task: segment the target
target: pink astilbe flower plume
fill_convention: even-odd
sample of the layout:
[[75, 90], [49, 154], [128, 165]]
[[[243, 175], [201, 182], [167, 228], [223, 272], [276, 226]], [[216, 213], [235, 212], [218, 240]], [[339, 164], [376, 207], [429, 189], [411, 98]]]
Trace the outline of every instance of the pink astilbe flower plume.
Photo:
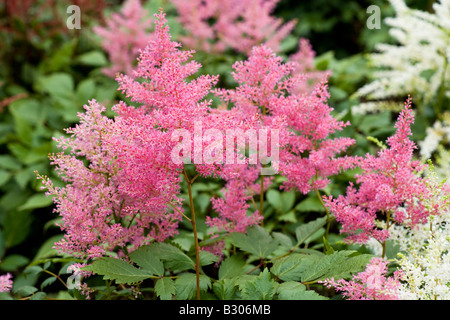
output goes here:
[[[387, 146], [379, 151], [377, 155], [368, 154], [358, 163], [363, 172], [356, 176], [356, 185], [350, 183], [345, 196], [341, 195], [334, 200], [331, 196], [323, 198], [330, 211], [342, 225], [341, 232], [348, 234], [347, 241], [364, 243], [371, 237], [384, 242], [389, 236], [388, 228], [394, 223], [403, 224], [411, 227], [419, 223], [425, 223], [433, 208], [428, 208], [425, 200], [430, 191], [424, 178], [420, 174], [426, 167], [418, 161], [413, 159], [413, 152], [416, 146], [409, 138], [411, 131], [410, 127], [414, 120], [413, 112], [411, 108], [411, 99], [408, 99], [395, 125], [396, 133], [387, 140]], [[385, 228], [377, 228], [377, 214], [383, 214], [387, 219]]]
[[129, 75], [135, 68], [135, 61], [140, 52], [154, 36], [151, 30], [153, 23], [149, 13], [142, 6], [140, 0], [128, 0], [124, 2], [120, 13], [114, 13], [109, 17], [105, 18], [106, 26], [97, 26], [93, 29], [96, 34], [101, 37], [101, 43], [104, 50], [108, 54], [111, 66], [103, 68], [103, 72], [110, 77], [114, 77], [117, 72], [123, 72]]
[[282, 59], [274, 54], [272, 50], [264, 46], [253, 47], [252, 53], [246, 61], [235, 63], [233, 77], [239, 85], [236, 89], [218, 91], [225, 101], [229, 101], [243, 115], [243, 119], [257, 116], [260, 120], [259, 128], [275, 129], [279, 130], [279, 173], [286, 175], [287, 181], [283, 184], [287, 188], [296, 188], [305, 194], [311, 190], [323, 188], [329, 183], [328, 177], [354, 165], [355, 160], [351, 157], [336, 157], [339, 153], [343, 152], [355, 142], [351, 138], [332, 138], [332, 134], [350, 124], [335, 119], [331, 114], [332, 108], [327, 105], [328, 94], [325, 79], [308, 92], [298, 92], [298, 84], [306, 81], [307, 74], [295, 73], [296, 63], [292, 62], [283, 63]]
[[12, 278], [12, 274], [8, 273], [5, 274], [0, 276], [0, 292], [10, 292], [12, 288], [13, 284]]
[[298, 51], [290, 56], [289, 57], [289, 61], [295, 63], [293, 74], [304, 74], [307, 81], [298, 81], [296, 85], [292, 91], [297, 94], [310, 92], [322, 81], [327, 78], [331, 75], [331, 71], [320, 71], [315, 68], [314, 63], [314, 59], [316, 54], [307, 38], [301, 38], [298, 47]]
[[[254, 48], [247, 61], [239, 61], [234, 64], [233, 76], [238, 85], [235, 89], [217, 89], [215, 93], [226, 102], [232, 104], [230, 112], [235, 112], [240, 124], [256, 130], [267, 130], [269, 139], [271, 165], [275, 173], [281, 173], [287, 177], [285, 187], [296, 188], [305, 193], [313, 189], [323, 188], [329, 182], [327, 177], [354, 165], [355, 160], [350, 157], [335, 157], [355, 142], [348, 138], [330, 139], [329, 135], [349, 124], [335, 120], [331, 114], [332, 109], [325, 103], [328, 98], [326, 85], [322, 82], [309, 92], [298, 92], [298, 85], [306, 80], [306, 75], [294, 71], [297, 66], [295, 62], [284, 63], [271, 49], [263, 45]], [[262, 212], [257, 208], [253, 208], [253, 215], [248, 215], [252, 210], [248, 201], [255, 195], [262, 196], [260, 186], [255, 183], [263, 166], [262, 159], [258, 157], [258, 162], [252, 165], [248, 163], [238, 166], [226, 166], [220, 175], [226, 182], [223, 198], [212, 198], [214, 208], [218, 213], [218, 217], [207, 218], [206, 224], [220, 231], [232, 231], [245, 232], [247, 226], [259, 223], [262, 219]], [[274, 131], [276, 134], [279, 154], [274, 154], [272, 142]], [[261, 177], [264, 181], [263, 186], [265, 191], [270, 185], [272, 177]], [[261, 143], [257, 152], [261, 153]], [[274, 161], [280, 165], [274, 166]]]
[[[53, 195], [56, 209], [62, 218], [61, 228], [65, 233], [64, 239], [55, 244], [59, 251], [81, 258], [96, 258], [118, 254], [123, 255], [153, 241], [162, 241], [176, 234], [183, 212], [183, 200], [179, 198], [181, 177], [185, 163], [174, 161], [173, 151], [179, 142], [173, 135], [183, 129], [191, 137], [194, 132], [194, 138], [188, 142], [188, 148], [200, 146], [200, 164], [193, 161], [199, 174], [226, 176], [224, 155], [210, 162], [201, 162], [209, 158], [201, 152], [212, 143], [202, 136], [210, 129], [221, 130], [252, 127], [255, 122], [248, 119], [243, 126], [237, 112], [226, 112], [210, 108], [211, 101], [204, 100], [216, 82], [218, 77], [200, 76], [189, 81], [201, 66], [195, 61], [190, 61], [193, 51], [179, 51], [180, 44], [171, 41], [164, 13], [155, 14], [155, 37], [140, 54], [137, 68], [129, 75], [118, 75], [119, 89], [140, 106], [129, 106], [121, 101], [112, 108], [116, 115], [111, 119], [103, 115], [105, 108], [93, 100], [85, 107], [86, 113], [79, 114], [80, 124], [66, 130], [70, 137], [56, 139], [64, 151], [49, 157], [66, 186], [57, 188], [47, 177], [38, 175], [42, 180], [48, 195]], [[246, 226], [260, 222], [259, 216], [250, 217], [246, 221], [241, 213], [228, 215], [217, 205], [218, 210], [230, 222], [225, 229], [244, 231]], [[194, 149], [193, 157], [184, 160], [196, 160], [197, 153]], [[248, 198], [245, 194], [238, 194], [245, 202]], [[200, 137], [195, 137], [195, 133], [200, 133]]]
[[166, 24], [165, 14], [161, 13], [160, 15], [155, 15], [156, 19], [155, 39], [150, 41], [139, 57], [137, 70], [127, 76], [122, 74], [117, 77], [120, 90], [133, 101], [142, 104], [142, 108], [151, 113], [161, 128], [170, 129], [178, 129], [182, 128], [193, 131], [195, 120], [199, 121], [206, 116], [209, 110], [210, 101], [202, 101], [217, 82], [217, 76], [202, 75], [191, 81], [186, 80], [198, 71], [201, 65], [193, 60], [189, 61], [195, 51], [180, 51], [181, 43], [171, 41], [169, 28]]
[[401, 271], [395, 271], [393, 276], [389, 277], [387, 275], [388, 271], [387, 268], [388, 262], [380, 258], [372, 258], [365, 270], [353, 276], [353, 279], [349, 281], [342, 279], [337, 280], [329, 279], [321, 282], [328, 288], [334, 287], [336, 291], [341, 293], [346, 298], [349, 300], [398, 300], [398, 292], [401, 286], [400, 280], [401, 278]]
[[253, 46], [259, 45], [263, 43], [275, 51], [279, 51], [282, 40], [291, 32], [295, 25], [295, 21], [290, 21], [284, 24], [282, 20], [271, 15], [280, 0], [257, 0], [241, 1], [233, 0], [229, 1], [211, 0], [171, 0], [177, 9], [180, 22], [188, 33], [179, 39], [187, 46], [202, 51], [214, 53], [222, 52], [230, 48], [246, 54], [250, 54]]
[[[70, 153], [60, 153], [50, 156], [51, 160], [62, 180], [67, 184], [63, 187], [57, 187], [46, 177], [41, 177], [48, 195], [53, 195], [57, 211], [62, 217], [61, 229], [65, 232], [64, 239], [55, 244], [58, 250], [81, 258], [92, 258], [110, 255], [120, 247], [119, 254], [124, 250], [133, 250], [142, 245], [154, 240], [161, 241], [177, 233], [177, 224], [181, 217], [181, 200], [177, 198], [179, 178], [171, 163], [160, 152], [161, 144], [170, 142], [170, 136], [159, 130], [150, 130], [154, 124], [151, 119], [139, 118], [140, 124], [133, 126], [135, 119], [118, 117], [110, 119], [101, 114], [106, 109], [94, 101], [90, 101], [85, 113], [80, 115], [80, 125], [66, 130], [70, 137], [56, 139], [63, 150], [70, 150]], [[149, 130], [144, 130], [144, 124]]]

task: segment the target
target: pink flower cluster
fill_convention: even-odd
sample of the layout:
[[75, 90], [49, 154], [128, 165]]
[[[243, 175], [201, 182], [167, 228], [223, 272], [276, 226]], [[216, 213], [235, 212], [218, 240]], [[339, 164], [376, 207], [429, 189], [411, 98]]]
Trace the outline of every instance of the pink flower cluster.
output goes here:
[[295, 21], [290, 21], [283, 25], [283, 20], [272, 16], [271, 14], [279, 0], [251, 0], [245, 1], [233, 0], [229, 1], [211, 0], [171, 0], [177, 9], [180, 22], [188, 33], [180, 39], [186, 46], [207, 52], [215, 53], [222, 52], [230, 48], [238, 52], [250, 54], [253, 46], [264, 43], [268, 47], [278, 52], [282, 40], [291, 32], [295, 25]]
[[103, 72], [108, 76], [113, 77], [119, 72], [129, 73], [135, 68], [134, 64], [139, 53], [148, 43], [153, 37], [153, 33], [150, 31], [153, 24], [150, 15], [142, 6], [139, 0], [126, 0], [119, 13], [112, 13], [111, 17], [105, 18], [106, 26], [98, 26], [94, 27], [94, 32], [102, 39], [101, 43], [104, 50], [108, 54], [111, 66], [103, 68]]
[[[106, 109], [94, 101], [90, 101], [85, 113], [80, 115], [80, 124], [66, 131], [71, 137], [56, 139], [63, 150], [69, 149], [69, 153], [60, 153], [50, 156], [51, 160], [62, 180], [66, 183], [65, 187], [56, 187], [47, 177], [41, 177], [49, 195], [55, 196], [56, 210], [62, 217], [61, 229], [65, 232], [65, 238], [55, 245], [60, 251], [71, 254], [76, 257], [87, 258], [100, 257], [120, 248], [121, 254], [129, 244], [131, 249], [147, 243], [153, 239], [161, 241], [177, 232], [177, 222], [180, 218], [181, 200], [176, 197], [179, 187], [179, 177], [169, 158], [165, 158], [159, 151], [162, 143], [170, 143], [170, 137], [165, 132], [150, 129], [155, 125], [151, 118], [143, 116], [138, 119], [128, 118], [119, 116], [112, 120], [101, 114]], [[121, 106], [114, 109], [121, 115], [132, 108]]]
[[314, 61], [316, 54], [307, 38], [301, 38], [298, 45], [298, 51], [289, 57], [289, 61], [295, 63], [293, 74], [304, 74], [306, 81], [299, 81], [293, 89], [293, 93], [304, 93], [311, 92], [317, 84], [326, 79], [331, 75], [331, 71], [320, 71], [315, 68]]
[[349, 281], [342, 279], [336, 281], [333, 279], [327, 279], [322, 282], [328, 288], [334, 287], [336, 291], [342, 293], [343, 296], [349, 300], [398, 300], [398, 291], [401, 285], [400, 281], [401, 277], [401, 271], [395, 271], [392, 277], [387, 277], [388, 270], [387, 269], [388, 262], [380, 258], [373, 258], [366, 267], [365, 271], [359, 273], [353, 277], [353, 279]]
[[[112, 108], [117, 114], [112, 120], [103, 115], [106, 108], [94, 101], [90, 101], [85, 113], [79, 114], [80, 124], [66, 130], [69, 137], [56, 139], [63, 151], [49, 157], [66, 186], [57, 188], [46, 176], [40, 176], [49, 196], [53, 194], [57, 212], [62, 216], [61, 228], [65, 233], [65, 238], [56, 244], [57, 250], [82, 258], [95, 258], [116, 252], [122, 254], [152, 241], [161, 241], [175, 234], [183, 211], [182, 201], [179, 197], [182, 165], [172, 162], [171, 153], [177, 142], [172, 139], [173, 131], [180, 128], [193, 130], [195, 121], [203, 119], [205, 124], [220, 127], [228, 124], [232, 119], [227, 120], [210, 111], [210, 101], [203, 100], [217, 79], [211, 76], [202, 76], [188, 82], [187, 78], [197, 71], [200, 66], [196, 61], [187, 62], [193, 53], [189, 51], [182, 52], [178, 48], [179, 44], [171, 41], [164, 14], [156, 15], [155, 40], [150, 42], [140, 56], [137, 70], [128, 76], [118, 75], [119, 88], [141, 106], [137, 108], [128, 106], [122, 101]], [[199, 169], [208, 175], [217, 169], [214, 163]]]
[[11, 291], [13, 285], [12, 276], [10, 273], [6, 273], [6, 274], [0, 276], [0, 292], [10, 292], [10, 289]]
[[[355, 159], [351, 157], [337, 157], [339, 153], [344, 152], [354, 141], [348, 138], [330, 139], [330, 135], [348, 124], [337, 120], [331, 116], [332, 109], [325, 103], [328, 98], [327, 87], [324, 79], [312, 89], [305, 85], [308, 74], [296, 73], [297, 63], [292, 61], [286, 63], [269, 48], [263, 45], [254, 47], [248, 60], [235, 62], [233, 76], [238, 85], [235, 89], [217, 89], [215, 93], [226, 102], [231, 104], [230, 112], [234, 114], [239, 123], [258, 130], [277, 131], [278, 141], [276, 146], [269, 141], [270, 149], [267, 153], [269, 164], [275, 172], [283, 174], [287, 179], [283, 186], [287, 188], [295, 188], [305, 193], [311, 190], [323, 188], [329, 183], [328, 177], [355, 165]], [[258, 223], [263, 217], [258, 207], [249, 218], [245, 212], [251, 208], [247, 201], [254, 195], [260, 195], [261, 190], [254, 184], [264, 164], [261, 157], [255, 167], [245, 165], [230, 167], [222, 171], [221, 177], [227, 180], [224, 199], [212, 199], [213, 207], [220, 214], [213, 218], [207, 217], [206, 223], [219, 230], [245, 232], [247, 226]], [[260, 178], [266, 181], [262, 186], [266, 189], [270, 186], [271, 178]], [[278, 159], [275, 160], [273, 147], [279, 148]], [[226, 172], [231, 172], [235, 175], [222, 175]]]
[[[40, 176], [49, 195], [53, 195], [57, 211], [62, 217], [61, 227], [66, 237], [55, 245], [60, 251], [82, 258], [94, 258], [117, 253], [122, 255], [152, 241], [162, 241], [176, 234], [179, 222], [184, 214], [180, 191], [180, 183], [187, 163], [194, 163], [197, 173], [207, 177], [212, 175], [225, 180], [224, 198], [212, 198], [213, 207], [217, 213], [217, 217], [207, 217], [206, 222], [216, 232], [245, 232], [247, 227], [262, 222], [262, 214], [256, 207], [252, 209], [248, 202], [262, 191], [256, 182], [266, 159], [275, 171], [283, 174], [287, 177], [286, 188], [296, 188], [305, 193], [326, 186], [329, 176], [353, 165], [354, 158], [338, 157], [354, 140], [346, 138], [330, 139], [330, 135], [348, 125], [333, 118], [326, 102], [328, 95], [325, 79], [312, 89], [299, 90], [299, 85], [307, 80], [307, 74], [295, 74], [296, 62], [285, 63], [265, 45], [254, 47], [248, 60], [235, 63], [233, 75], [239, 86], [230, 90], [213, 89], [218, 80], [218, 76], [204, 75], [194, 77], [202, 65], [191, 59], [194, 51], [180, 51], [180, 43], [172, 41], [164, 13], [156, 14], [154, 36], [139, 56], [137, 68], [130, 73], [117, 75], [119, 89], [138, 106], [129, 106], [123, 101], [112, 107], [116, 114], [112, 120], [104, 115], [105, 107], [92, 100], [85, 108], [87, 112], [79, 115], [81, 123], [67, 130], [69, 137], [56, 139], [63, 151], [51, 156], [52, 163], [66, 185], [58, 188], [46, 177]], [[195, 161], [205, 157], [204, 151], [212, 146], [226, 148], [229, 141], [216, 141], [206, 136], [212, 129], [222, 133], [228, 130], [266, 130], [268, 142], [257, 141], [257, 153], [262, 153], [262, 142], [271, 148], [253, 164], [250, 155], [244, 156], [255, 141], [248, 141], [247, 150], [239, 150], [235, 143], [239, 137], [235, 137], [231, 154], [227, 151], [209, 161]], [[193, 153], [183, 150], [185, 163], [173, 162], [173, 152], [180, 141], [172, 137], [181, 131], [195, 137], [188, 143]], [[212, 92], [232, 106], [228, 109], [215, 109], [207, 98]], [[263, 191], [270, 186], [271, 177], [265, 177]], [[230, 156], [244, 161], [230, 163]], [[275, 152], [279, 147], [279, 160]]]
[[[258, 212], [248, 217], [246, 213], [250, 208], [249, 202], [254, 192], [255, 186], [254, 185], [259, 176], [259, 172], [258, 168], [244, 165], [235, 165], [233, 166], [227, 166], [223, 171], [221, 175], [227, 183], [224, 192], [224, 198], [212, 198], [213, 208], [219, 213], [219, 217], [207, 217], [206, 223], [211, 226], [216, 227], [220, 230], [224, 230], [228, 232], [245, 232], [248, 226], [258, 224], [262, 221], [262, 216]], [[257, 211], [256, 207], [253, 211]]]
[[218, 91], [225, 101], [233, 103], [235, 109], [240, 111], [243, 121], [256, 117], [260, 119], [260, 128], [275, 129], [279, 131], [279, 172], [288, 178], [284, 184], [286, 188], [295, 188], [306, 194], [312, 190], [324, 188], [329, 182], [328, 177], [353, 166], [356, 160], [352, 157], [336, 157], [354, 143], [354, 139], [346, 138], [329, 138], [332, 134], [342, 129], [350, 123], [345, 123], [334, 118], [331, 113], [333, 109], [326, 103], [329, 96], [325, 79], [308, 91], [299, 91], [299, 84], [303, 85], [307, 80], [307, 74], [294, 72], [299, 65], [292, 61], [285, 63], [268, 48], [264, 46], [253, 47], [252, 53], [246, 62], [235, 62], [233, 77], [239, 85], [236, 89]]
[[[427, 207], [424, 200], [431, 191], [427, 187], [426, 179], [420, 176], [420, 172], [426, 167], [419, 162], [413, 159], [413, 152], [416, 146], [409, 138], [411, 134], [410, 125], [415, 121], [411, 107], [411, 99], [408, 99], [399, 117], [395, 126], [397, 130], [395, 134], [387, 140], [387, 147], [379, 151], [377, 155], [367, 155], [359, 160], [358, 166], [362, 169], [362, 173], [355, 176], [358, 187], [351, 182], [345, 196], [341, 195], [336, 200], [331, 197], [324, 197], [324, 201], [336, 218], [342, 225], [341, 232], [349, 235], [347, 241], [365, 243], [371, 236], [381, 242], [387, 239], [389, 235], [388, 228], [394, 222], [411, 226], [425, 222], [433, 209]], [[386, 228], [381, 229], [377, 227], [376, 222], [378, 213], [388, 217]]]

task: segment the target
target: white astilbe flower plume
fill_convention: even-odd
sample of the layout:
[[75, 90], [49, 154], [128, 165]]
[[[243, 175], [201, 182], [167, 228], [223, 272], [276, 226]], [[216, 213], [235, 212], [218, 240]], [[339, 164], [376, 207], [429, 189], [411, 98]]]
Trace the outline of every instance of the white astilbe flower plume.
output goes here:
[[[395, 98], [401, 98], [409, 94], [413, 97], [419, 108], [428, 104], [432, 104], [437, 108], [441, 108], [441, 97], [450, 97], [450, 70], [448, 66], [450, 59], [450, 0], [441, 0], [433, 5], [434, 13], [408, 8], [403, 0], [389, 0], [395, 11], [397, 16], [384, 19], [386, 24], [390, 27], [389, 33], [395, 39], [396, 43], [392, 44], [379, 43], [376, 47], [376, 53], [371, 54], [370, 61], [377, 70], [373, 75], [373, 81], [364, 86], [357, 91], [356, 96], [371, 100], [383, 100]], [[356, 106], [356, 108], [367, 111], [368, 106], [375, 111], [378, 105], [373, 103], [367, 106]]]
[[433, 170], [429, 176], [429, 186], [433, 191], [433, 196], [428, 198], [428, 206], [434, 210], [435, 214], [430, 216], [428, 222], [417, 225], [413, 228], [406, 228], [402, 226], [396, 226], [390, 230], [390, 239], [400, 246], [400, 252], [397, 261], [402, 272], [402, 285], [399, 291], [399, 298], [411, 300], [450, 300], [450, 225], [449, 221], [450, 217], [450, 195], [448, 186], [443, 183], [439, 183]]

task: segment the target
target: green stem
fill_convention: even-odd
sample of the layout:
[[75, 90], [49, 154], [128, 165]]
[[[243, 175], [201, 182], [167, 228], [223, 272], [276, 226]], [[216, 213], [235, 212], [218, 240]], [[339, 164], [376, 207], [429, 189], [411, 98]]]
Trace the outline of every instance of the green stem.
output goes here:
[[192, 187], [191, 189], [192, 182], [189, 178], [184, 167], [183, 169], [183, 173], [188, 186], [189, 204], [191, 212], [191, 217], [190, 221], [192, 225], [194, 234], [195, 249], [196, 259], [196, 263], [195, 268], [196, 274], [197, 300], [200, 300], [200, 268], [199, 249], [198, 236], [196, 223], [195, 216], [194, 206], [192, 192]]
[[51, 275], [57, 279], [63, 284], [66, 289], [68, 289], [68, 288], [65, 282], [61, 279], [59, 275], [55, 274], [52, 272], [48, 270], [44, 269], [43, 271]]
[[319, 191], [320, 190], [316, 190], [316, 193], [323, 207], [324, 207], [327, 218], [327, 226], [325, 235], [325, 239], [328, 239], [328, 236], [331, 223], [334, 217], [330, 217], [329, 211], [328, 210], [324, 203]]
[[253, 268], [244, 274], [251, 274], [251, 273], [259, 268], [264, 265], [264, 262], [262, 258], [260, 259], [260, 263]]

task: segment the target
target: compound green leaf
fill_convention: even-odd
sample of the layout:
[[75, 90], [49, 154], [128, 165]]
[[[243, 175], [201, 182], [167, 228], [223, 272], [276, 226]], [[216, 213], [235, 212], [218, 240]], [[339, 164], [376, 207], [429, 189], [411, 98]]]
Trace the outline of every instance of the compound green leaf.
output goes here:
[[277, 260], [276, 260], [270, 270], [272, 274], [284, 281], [300, 281], [301, 277], [305, 271], [305, 269], [309, 267], [309, 261], [319, 260], [318, 256], [314, 255], [313, 256], [302, 254], [292, 254], [288, 256]]
[[117, 283], [133, 284], [144, 280], [149, 278], [153, 275], [147, 271], [137, 268], [125, 261], [114, 258], [106, 257], [92, 263], [92, 264], [81, 269], [93, 272], [99, 275], [103, 275], [103, 279], [108, 280], [113, 280]]
[[327, 218], [326, 217], [322, 217], [315, 220], [309, 222], [305, 224], [303, 224], [296, 228], [295, 233], [296, 233], [297, 241], [300, 244], [304, 243], [309, 237], [315, 233], [326, 224], [327, 220]]
[[[179, 276], [175, 281], [176, 293], [176, 299], [181, 300], [191, 299], [196, 295], [197, 287], [196, 275], [192, 273], [184, 273]], [[206, 276], [201, 274], [199, 280], [200, 291], [205, 291], [211, 287], [211, 282], [210, 278]]]
[[281, 300], [328, 300], [328, 298], [323, 296], [312, 290], [306, 290], [306, 286], [299, 282], [292, 281], [288, 281], [283, 283], [279, 285], [278, 290], [278, 298]]
[[138, 250], [132, 252], [130, 255], [131, 260], [138, 265], [151, 274], [159, 276], [164, 276], [164, 266], [160, 259], [156, 256], [145, 250], [138, 249]]
[[278, 243], [272, 237], [267, 230], [259, 226], [253, 226], [247, 230], [247, 234], [239, 233], [231, 233], [230, 238], [234, 244], [242, 250], [253, 254], [261, 258], [266, 258], [274, 251], [278, 248]]
[[171, 300], [172, 296], [176, 293], [176, 288], [174, 282], [171, 278], [164, 277], [157, 280], [155, 286], [155, 291], [158, 297], [162, 300]]
[[156, 256], [164, 262], [165, 267], [173, 270], [182, 271], [192, 269], [196, 266], [193, 260], [178, 248], [168, 243], [154, 243], [149, 245], [145, 246], [140, 249]]
[[220, 266], [219, 268], [218, 275], [220, 280], [222, 279], [233, 278], [233, 277], [241, 275], [244, 271], [245, 263], [244, 259], [240, 256], [239, 256], [234, 255], [229, 257], [222, 261]]
[[277, 285], [273, 279], [271, 279], [270, 273], [267, 268], [262, 271], [259, 276], [255, 277], [253, 280], [246, 282], [242, 290], [242, 298], [245, 300], [272, 300], [274, 295], [276, 291], [275, 286]]

